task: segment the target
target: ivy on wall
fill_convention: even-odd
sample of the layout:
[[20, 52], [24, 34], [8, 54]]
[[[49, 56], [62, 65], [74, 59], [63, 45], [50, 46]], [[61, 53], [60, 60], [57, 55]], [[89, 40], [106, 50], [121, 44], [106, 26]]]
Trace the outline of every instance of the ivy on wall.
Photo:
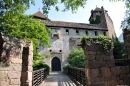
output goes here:
[[98, 15], [96, 15], [96, 18], [91, 18], [90, 20], [90, 24], [97, 24], [101, 23], [100, 18], [100, 16]]
[[91, 44], [92, 43], [96, 44], [100, 44], [105, 51], [109, 51], [109, 50], [113, 49], [113, 43], [111, 39], [112, 38], [110, 38], [106, 36], [98, 35], [100, 36], [92, 37], [88, 36], [84, 36], [81, 41], [82, 45], [81, 43], [81, 46], [84, 47], [86, 46], [86, 42]]

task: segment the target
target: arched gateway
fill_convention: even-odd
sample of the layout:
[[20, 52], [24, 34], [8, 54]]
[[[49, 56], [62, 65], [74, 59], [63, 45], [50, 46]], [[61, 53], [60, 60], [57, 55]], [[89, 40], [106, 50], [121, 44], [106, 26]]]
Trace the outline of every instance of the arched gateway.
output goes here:
[[59, 58], [55, 57], [52, 59], [51, 65], [52, 67], [52, 71], [61, 71], [61, 63]]

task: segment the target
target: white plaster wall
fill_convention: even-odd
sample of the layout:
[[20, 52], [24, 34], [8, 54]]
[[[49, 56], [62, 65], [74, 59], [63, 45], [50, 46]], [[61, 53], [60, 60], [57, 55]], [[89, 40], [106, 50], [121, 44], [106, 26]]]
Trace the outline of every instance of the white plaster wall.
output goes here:
[[88, 34], [88, 36], [94, 37], [95, 35], [95, 31], [92, 30], [91, 32], [89, 29]]
[[63, 45], [62, 56], [62, 66], [68, 65], [67, 64], [67, 58], [70, 51], [69, 50], [69, 36], [70, 35], [66, 34], [66, 29], [62, 28], [61, 27], [61, 31], [60, 29], [62, 36]]
[[[85, 34], [86, 36], [86, 30], [84, 29], [76, 29], [70, 28], [69, 31], [69, 37], [80, 38], [84, 36]], [[79, 34], [76, 34], [76, 30], [79, 30]]]
[[98, 35], [104, 35], [103, 32], [104, 31], [97, 31]]

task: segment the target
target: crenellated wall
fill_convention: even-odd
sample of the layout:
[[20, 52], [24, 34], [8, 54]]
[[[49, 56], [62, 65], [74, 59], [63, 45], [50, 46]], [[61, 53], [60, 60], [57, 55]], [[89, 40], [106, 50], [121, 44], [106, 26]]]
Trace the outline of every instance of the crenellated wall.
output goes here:
[[86, 43], [86, 47], [85, 45], [84, 50], [86, 58], [86, 72], [87, 82], [88, 86], [109, 86], [126, 85], [130, 85], [130, 66], [115, 66], [115, 60], [114, 62], [113, 52], [112, 50], [108, 52], [104, 51], [101, 46], [102, 45], [98, 45], [91, 43], [92, 44], [87, 43], [89, 44]]
[[20, 40], [16, 38], [7, 36], [3, 34], [0, 34], [0, 86], [32, 86], [32, 75], [33, 67], [32, 69], [33, 53], [33, 47], [32, 42], [28, 42], [21, 40]]

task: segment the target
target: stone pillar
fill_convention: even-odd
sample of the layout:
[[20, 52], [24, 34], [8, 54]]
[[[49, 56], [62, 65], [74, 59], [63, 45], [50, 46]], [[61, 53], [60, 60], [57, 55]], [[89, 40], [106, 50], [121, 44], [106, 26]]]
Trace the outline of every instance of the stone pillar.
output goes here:
[[[32, 75], [33, 67], [32, 69], [33, 55], [33, 46], [31, 42], [27, 42], [20, 40], [16, 38], [3, 35], [0, 34], [0, 86], [32, 86]], [[22, 54], [23, 51], [23, 56]]]
[[84, 48], [84, 50], [86, 58], [86, 74], [87, 78], [88, 86], [98, 86], [96, 85], [101, 86], [116, 86], [116, 82], [118, 82], [114, 79], [118, 77], [113, 77], [111, 70], [111, 68], [114, 68], [115, 66], [115, 64], [112, 50], [108, 52], [106, 52], [102, 49], [101, 45], [97, 45], [92, 43], [90, 45], [86, 45]]
[[23, 48], [22, 59], [22, 63], [23, 61], [22, 66], [21, 82], [21, 86], [32, 86], [32, 75], [33, 67], [32, 69], [33, 61], [33, 48], [32, 43], [27, 43], [31, 46], [26, 46]]
[[0, 47], [1, 45], [0, 49], [1, 53], [0, 54], [0, 86], [20, 86], [20, 82], [21, 84], [20, 80], [22, 68], [22, 59], [20, 55], [21, 53], [21, 46], [18, 44], [20, 44], [20, 40], [18, 39], [13, 38], [11, 37], [5, 36], [1, 36], [0, 39], [1, 37], [0, 41], [3, 40], [3, 43], [0, 43]]

